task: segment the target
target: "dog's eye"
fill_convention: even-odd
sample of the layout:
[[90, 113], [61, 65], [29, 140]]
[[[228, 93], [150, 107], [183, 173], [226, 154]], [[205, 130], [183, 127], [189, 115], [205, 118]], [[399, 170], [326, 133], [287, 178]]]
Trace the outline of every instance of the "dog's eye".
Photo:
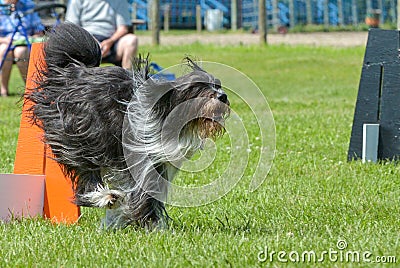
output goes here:
[[216, 89], [220, 89], [221, 87], [221, 81], [219, 79], [215, 79], [214, 82], [214, 86]]

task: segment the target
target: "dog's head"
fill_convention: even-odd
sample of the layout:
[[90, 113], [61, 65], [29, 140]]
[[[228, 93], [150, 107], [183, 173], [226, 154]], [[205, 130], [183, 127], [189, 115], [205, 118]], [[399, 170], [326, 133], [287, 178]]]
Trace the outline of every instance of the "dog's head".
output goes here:
[[214, 139], [222, 135], [225, 129], [224, 126], [225, 120], [230, 112], [228, 96], [222, 88], [220, 80], [208, 73], [187, 57], [188, 64], [193, 71], [176, 79], [172, 84], [172, 88], [160, 99], [159, 106], [163, 112], [164, 116], [170, 116], [168, 124], [174, 125], [181, 130], [180, 134], [198, 135], [201, 139], [208, 138]]

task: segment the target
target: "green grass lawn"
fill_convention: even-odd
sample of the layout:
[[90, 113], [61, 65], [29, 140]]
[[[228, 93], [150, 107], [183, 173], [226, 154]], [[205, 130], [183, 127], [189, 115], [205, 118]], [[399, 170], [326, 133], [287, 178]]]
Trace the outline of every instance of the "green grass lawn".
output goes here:
[[[227, 267], [282, 266], [284, 258], [293, 266], [314, 266], [314, 262], [301, 262], [301, 253], [314, 251], [318, 259], [325, 258], [318, 264], [326, 267], [359, 266], [357, 262], [346, 262], [346, 254], [356, 252], [363, 254], [371, 261], [375, 261], [377, 256], [400, 256], [399, 236], [400, 232], [400, 170], [395, 163], [366, 164], [346, 161], [364, 48], [330, 48], [273, 46], [263, 47], [224, 47], [195, 45], [168, 47], [141, 47], [141, 52], [151, 52], [152, 59], [164, 67], [179, 63], [187, 53], [203, 60], [219, 62], [233, 67], [249, 76], [259, 87], [267, 99], [274, 115], [276, 127], [276, 154], [273, 166], [265, 181], [256, 192], [248, 192], [248, 185], [258, 157], [252, 154], [243, 178], [231, 192], [221, 199], [208, 205], [191, 208], [166, 207], [173, 221], [169, 230], [154, 232], [129, 228], [113, 232], [99, 231], [99, 221], [104, 211], [85, 208], [79, 223], [71, 226], [54, 225], [43, 219], [29, 219], [0, 224], [0, 267], [186, 267], [190, 266], [211, 267]], [[0, 99], [0, 173], [12, 172], [18, 129], [20, 110], [17, 93], [21, 93], [21, 82], [14, 76], [12, 98]], [[233, 101], [232, 108], [239, 112], [244, 120], [252, 120], [251, 113], [239, 102]], [[204, 176], [196, 177], [198, 183], [212, 180], [217, 171], [211, 169], [204, 172]], [[186, 174], [181, 174], [176, 180], [181, 183], [191, 183]], [[348, 244], [344, 250], [338, 250], [337, 243], [342, 240]], [[216, 143], [225, 149], [229, 140], [225, 138]], [[258, 133], [249, 123], [248, 133]], [[300, 261], [296, 263], [290, 260], [296, 258], [296, 254], [300, 255]], [[360, 255], [361, 266], [368, 265]]]

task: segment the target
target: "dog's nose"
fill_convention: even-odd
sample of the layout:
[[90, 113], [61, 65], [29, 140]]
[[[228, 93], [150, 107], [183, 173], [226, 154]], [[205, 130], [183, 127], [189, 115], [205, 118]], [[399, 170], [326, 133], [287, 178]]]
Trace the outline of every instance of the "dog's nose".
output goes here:
[[224, 102], [222, 103], [227, 103], [227, 95], [224, 93], [218, 93], [217, 97], [219, 101]]

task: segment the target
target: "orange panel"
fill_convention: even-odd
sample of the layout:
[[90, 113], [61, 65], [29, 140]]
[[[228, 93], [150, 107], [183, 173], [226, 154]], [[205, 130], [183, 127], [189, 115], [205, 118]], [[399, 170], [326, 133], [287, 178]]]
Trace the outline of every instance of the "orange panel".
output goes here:
[[[40, 128], [30, 122], [30, 113], [28, 110], [33, 104], [29, 102], [25, 102], [23, 108], [21, 117], [20, 128], [14, 165], [14, 174], [20, 174], [43, 175], [46, 160], [45, 155], [45, 148], [41, 138], [43, 134]], [[36, 85], [33, 78], [36, 72], [35, 62], [43, 62], [43, 52], [41, 43], [36, 43], [32, 45], [30, 57], [30, 62], [27, 75], [26, 88], [26, 94], [30, 88], [34, 88]]]
[[[72, 203], [73, 196], [72, 185], [70, 180], [65, 177], [58, 163], [50, 158], [47, 158], [45, 172], [46, 176], [45, 185], [45, 189], [44, 212], [45, 217], [50, 218], [52, 222], [63, 223], [74, 223], [78, 220], [80, 213], [80, 208]], [[46, 151], [50, 152], [50, 148]]]
[[[45, 217], [50, 219], [54, 222], [73, 223], [78, 220], [80, 213], [80, 208], [70, 202], [73, 194], [70, 180], [64, 176], [59, 165], [53, 160], [46, 157], [46, 150], [49, 154], [51, 150], [46, 148], [41, 139], [43, 133], [41, 129], [36, 126], [31, 124], [30, 119], [30, 114], [28, 110], [33, 104], [27, 101], [23, 107], [15, 161], [14, 166], [14, 173], [19, 174], [46, 175], [46, 185], [44, 201], [44, 213]], [[31, 50], [29, 67], [27, 76], [26, 93], [31, 89], [36, 87], [35, 78], [37, 70], [44, 67], [43, 54], [43, 43], [34, 43]]]

